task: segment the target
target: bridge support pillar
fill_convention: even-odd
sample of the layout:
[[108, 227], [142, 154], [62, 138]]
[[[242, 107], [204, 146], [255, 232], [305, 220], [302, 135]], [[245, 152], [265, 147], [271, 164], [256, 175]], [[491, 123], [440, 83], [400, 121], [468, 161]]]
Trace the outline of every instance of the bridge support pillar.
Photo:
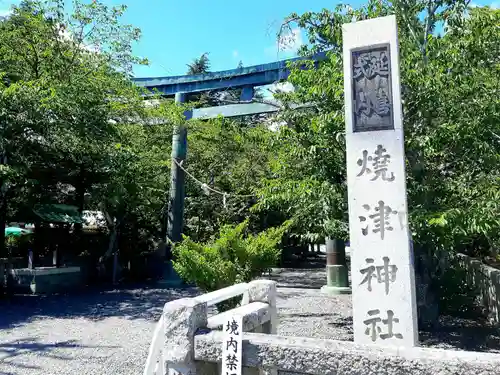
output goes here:
[[253, 86], [243, 86], [240, 97], [241, 102], [242, 101], [252, 101], [254, 94], [255, 91]]

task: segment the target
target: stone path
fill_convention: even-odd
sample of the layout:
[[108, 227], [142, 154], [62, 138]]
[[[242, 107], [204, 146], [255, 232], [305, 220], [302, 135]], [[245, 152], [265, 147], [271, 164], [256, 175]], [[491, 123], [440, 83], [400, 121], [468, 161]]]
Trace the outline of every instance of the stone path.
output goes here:
[[[74, 373], [81, 375], [135, 375], [141, 373], [155, 324], [166, 301], [198, 294], [195, 289], [171, 290], [140, 286], [121, 290], [91, 291], [76, 296], [30, 297], [16, 298], [10, 305], [0, 301], [0, 375], [65, 375]], [[318, 289], [323, 285], [326, 278], [325, 271], [321, 268], [304, 270], [275, 270], [270, 277], [278, 282], [279, 334], [285, 335], [304, 336], [342, 340], [353, 340], [350, 296], [322, 296]], [[500, 345], [500, 336], [496, 330], [481, 327], [477, 322], [444, 319], [444, 327], [440, 332], [420, 334], [424, 345], [475, 350], [499, 351]]]

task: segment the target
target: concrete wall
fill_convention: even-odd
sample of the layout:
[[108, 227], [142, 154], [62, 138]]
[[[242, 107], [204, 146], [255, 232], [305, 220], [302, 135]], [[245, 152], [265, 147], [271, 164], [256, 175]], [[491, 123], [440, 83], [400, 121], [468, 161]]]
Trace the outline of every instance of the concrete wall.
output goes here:
[[488, 316], [491, 321], [497, 324], [500, 324], [500, 270], [486, 265], [479, 260], [463, 254], [459, 254], [457, 256], [459, 263], [467, 273], [467, 282], [469, 286], [476, 288], [479, 294], [479, 302], [485, 309]]
[[24, 268], [18, 269], [14, 269], [10, 271], [12, 291], [20, 293], [38, 293], [47, 294], [68, 291], [72, 291], [83, 287], [82, 274], [79, 267], [64, 267], [60, 268], [50, 267], [43, 268], [30, 269]]
[[[6, 281], [12, 292], [23, 293], [55, 293], [65, 291], [71, 291], [79, 288], [84, 285], [84, 279], [80, 267], [63, 267], [59, 268], [51, 267], [38, 267], [34, 269], [25, 268], [28, 262], [26, 257], [16, 257], [10, 259], [13, 268], [9, 270], [9, 259], [5, 258], [0, 258], [0, 288], [5, 286]], [[36, 287], [30, 285], [34, 280], [36, 283]]]

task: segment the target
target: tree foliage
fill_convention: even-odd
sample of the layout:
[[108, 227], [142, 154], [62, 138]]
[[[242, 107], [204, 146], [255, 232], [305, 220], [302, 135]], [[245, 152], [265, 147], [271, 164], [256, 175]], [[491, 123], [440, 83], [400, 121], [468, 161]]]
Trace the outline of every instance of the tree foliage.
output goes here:
[[[259, 125], [249, 128], [242, 127], [239, 123], [226, 119], [215, 119], [208, 122], [202, 121], [191, 121], [189, 125], [188, 141], [190, 145], [187, 168], [199, 182], [195, 181], [188, 176], [186, 195], [186, 232], [193, 238], [199, 241], [205, 241], [216, 232], [221, 225], [241, 222], [250, 214], [249, 209], [255, 203], [256, 197], [253, 191], [263, 177], [268, 176], [268, 167], [269, 157], [267, 147], [272, 136], [272, 132], [265, 127]], [[252, 226], [259, 222], [262, 217], [256, 217], [252, 222]], [[200, 182], [206, 184], [211, 190], [202, 186]]]
[[[0, 206], [2, 210], [1, 225], [5, 222], [6, 216], [23, 216], [35, 200], [45, 202], [63, 198], [60, 194], [56, 197], [48, 186], [68, 183], [75, 190], [65, 198], [83, 209], [85, 194], [89, 187], [109, 174], [110, 154], [104, 151], [111, 149], [117, 135], [116, 120], [140, 115], [143, 108], [139, 90], [132, 85], [128, 77], [132, 64], [141, 62], [131, 54], [131, 43], [140, 37], [137, 29], [119, 22], [125, 7], [110, 8], [97, 1], [87, 4], [75, 1], [72, 14], [64, 12], [64, 1], [24, 1], [13, 9], [12, 14], [0, 23], [0, 43], [2, 79], [0, 90], [0, 124], [2, 131], [1, 157], [2, 165]], [[9, 200], [14, 200], [19, 204], [8, 207]], [[32, 200], [22, 198], [30, 195]]]
[[[185, 232], [189, 238], [176, 250], [180, 257], [178, 267], [188, 280], [195, 281], [195, 266], [203, 270], [198, 283], [208, 290], [251, 277], [264, 266], [242, 257], [257, 252], [267, 267], [275, 260], [278, 231], [254, 235], [263, 229], [280, 226], [286, 219], [294, 219], [288, 233], [314, 243], [327, 236], [347, 239], [347, 217], [342, 50], [342, 23], [395, 13], [398, 19], [406, 151], [408, 197], [413, 238], [419, 246], [434, 250], [469, 250], [486, 255], [499, 244], [500, 178], [497, 166], [500, 162], [499, 39], [498, 30], [500, 11], [485, 7], [469, 9], [467, 1], [371, 1], [357, 9], [346, 6], [291, 15], [283, 22], [282, 34], [298, 26], [306, 32], [309, 42], [300, 49], [304, 55], [329, 49], [328, 58], [313, 69], [303, 69], [292, 63], [289, 81], [296, 91], [278, 94], [286, 109], [290, 103], [314, 103], [309, 109], [281, 111], [275, 122], [281, 124], [274, 133], [262, 119], [241, 119], [185, 120], [182, 114], [186, 107], [173, 104], [171, 100], [158, 100], [145, 107], [141, 92], [130, 80], [133, 64], [148, 62], [132, 55], [132, 46], [140, 36], [139, 30], [120, 21], [126, 7], [109, 7], [101, 2], [74, 2], [71, 14], [66, 13], [63, 0], [24, 0], [0, 26], [0, 227], [7, 219], [22, 218], [37, 203], [63, 203], [104, 211], [111, 236], [107, 254], [127, 246], [132, 254], [148, 248], [141, 239], [162, 239], [171, 164], [171, 140], [174, 124], [188, 127], [189, 151], [183, 167], [190, 173], [186, 181]], [[188, 107], [239, 103], [241, 88], [224, 92], [191, 95]], [[211, 74], [208, 53], [189, 64], [189, 74]], [[152, 118], [161, 119], [161, 124], [150, 125]], [[220, 280], [209, 280], [208, 276], [217, 276]]]
[[500, 176], [498, 172], [500, 120], [498, 93], [499, 81], [499, 11], [488, 8], [467, 8], [467, 2], [417, 1], [398, 1], [390, 2], [370, 1], [367, 5], [354, 9], [348, 6], [339, 6], [334, 10], [291, 15], [285, 21], [282, 32], [295, 25], [307, 32], [309, 44], [301, 48], [303, 55], [329, 49], [328, 59], [316, 69], [304, 70], [294, 67], [289, 80], [296, 88], [295, 92], [283, 95], [283, 100], [291, 102], [314, 102], [316, 107], [308, 111], [284, 113], [283, 118], [289, 124], [279, 132], [272, 165], [275, 175], [261, 191], [263, 198], [256, 208], [289, 209], [290, 215], [301, 219], [300, 233], [307, 234], [345, 236], [346, 202], [342, 57], [342, 23], [395, 13], [398, 19], [408, 180], [408, 196], [414, 241], [428, 248], [462, 249], [468, 247], [488, 251], [498, 245]]
[[208, 53], [203, 53], [200, 57], [193, 59], [193, 61], [189, 64], [187, 64], [188, 67], [187, 74], [190, 75], [207, 74], [210, 70], [210, 61], [208, 55]]

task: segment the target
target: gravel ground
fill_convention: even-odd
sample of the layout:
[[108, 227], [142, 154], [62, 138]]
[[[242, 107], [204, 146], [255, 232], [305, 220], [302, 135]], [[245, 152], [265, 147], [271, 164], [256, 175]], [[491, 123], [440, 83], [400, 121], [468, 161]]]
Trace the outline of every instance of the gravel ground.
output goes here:
[[[352, 314], [352, 304], [350, 295], [328, 296], [322, 295], [319, 290], [326, 279], [326, 272], [322, 269], [283, 269], [274, 271], [270, 278], [278, 282], [278, 297], [279, 317], [278, 334], [289, 336], [300, 336], [340, 340], [353, 341]], [[440, 320], [439, 329], [432, 332], [421, 331], [419, 335], [420, 346], [447, 349], [495, 352], [500, 354], [500, 330], [490, 325], [483, 320], [466, 319], [447, 316], [442, 316]], [[295, 284], [300, 288], [295, 288]]]
[[101, 292], [89, 291], [83, 295], [46, 297], [42, 298], [30, 296], [16, 297], [10, 305], [0, 304], [0, 375], [64, 375], [68, 374], [95, 375], [116, 375], [141, 374], [156, 321], [159, 317], [165, 302], [174, 299], [196, 295], [195, 289], [187, 289], [180, 291], [140, 287], [123, 290], [113, 290]]
[[[158, 318], [164, 303], [169, 300], [196, 295], [196, 289], [170, 290], [142, 286], [137, 288], [103, 291], [88, 291], [81, 295], [43, 297], [29, 296], [17, 297], [9, 304], [0, 301], [0, 375], [62, 375], [75, 373], [81, 375], [122, 375], [141, 374], [155, 323]], [[351, 300], [349, 296], [322, 296], [318, 290], [327, 278], [323, 269], [285, 270], [273, 270], [271, 278], [278, 281], [279, 334], [346, 340], [353, 340], [351, 310]], [[440, 332], [429, 333], [421, 332], [422, 345], [471, 350], [500, 351], [500, 336], [497, 330], [472, 321], [444, 319]]]

